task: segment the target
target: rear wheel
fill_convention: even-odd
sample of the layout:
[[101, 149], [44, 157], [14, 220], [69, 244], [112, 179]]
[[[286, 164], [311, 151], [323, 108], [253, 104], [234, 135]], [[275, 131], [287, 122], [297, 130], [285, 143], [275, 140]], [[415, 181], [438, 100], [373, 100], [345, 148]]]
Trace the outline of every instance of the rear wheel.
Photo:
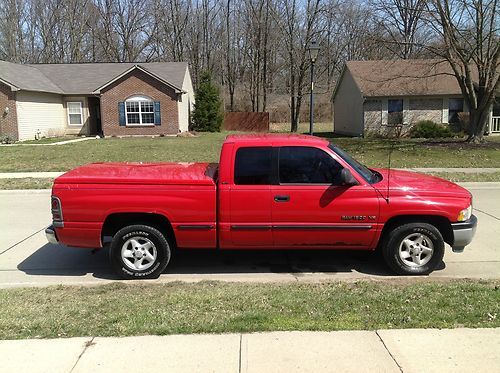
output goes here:
[[397, 227], [390, 231], [384, 244], [382, 250], [384, 258], [388, 266], [395, 272], [402, 275], [423, 275], [431, 273], [442, 261], [444, 254], [444, 241], [442, 236], [438, 229], [432, 225], [427, 223], [409, 223]]
[[123, 278], [128, 279], [139, 279], [143, 278], [147, 279], [156, 278], [160, 275], [169, 263], [171, 254], [171, 248], [166, 238], [160, 231], [153, 227], [146, 225], [131, 225], [120, 229], [114, 236], [110, 248], [110, 260], [117, 274]]

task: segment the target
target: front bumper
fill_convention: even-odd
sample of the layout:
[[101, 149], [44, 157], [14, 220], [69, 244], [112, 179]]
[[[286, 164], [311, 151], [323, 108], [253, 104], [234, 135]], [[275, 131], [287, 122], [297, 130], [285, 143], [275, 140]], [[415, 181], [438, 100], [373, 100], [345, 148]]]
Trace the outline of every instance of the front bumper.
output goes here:
[[50, 226], [45, 229], [45, 231], [46, 237], [49, 243], [56, 244], [60, 243], [59, 242], [53, 225]]
[[476, 231], [477, 225], [477, 217], [473, 214], [470, 219], [463, 222], [451, 223], [454, 238], [454, 242], [451, 249], [455, 252], [463, 252], [465, 246], [469, 244], [472, 240]]

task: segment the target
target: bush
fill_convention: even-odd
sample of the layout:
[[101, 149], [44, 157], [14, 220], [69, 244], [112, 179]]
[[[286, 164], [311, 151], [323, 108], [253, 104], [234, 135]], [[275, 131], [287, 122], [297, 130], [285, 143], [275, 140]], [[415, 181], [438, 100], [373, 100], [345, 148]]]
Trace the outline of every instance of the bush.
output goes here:
[[195, 94], [196, 101], [194, 110], [192, 116], [192, 130], [207, 132], [220, 132], [223, 120], [222, 103], [220, 96], [218, 87], [212, 82], [211, 76], [208, 72], [201, 74], [199, 87]]
[[0, 135], [0, 144], [11, 144], [15, 142], [15, 140], [9, 135]]
[[429, 120], [423, 120], [425, 121], [420, 121], [416, 123], [414, 127], [410, 131], [410, 138], [448, 138], [454, 136], [450, 129], [434, 122]]

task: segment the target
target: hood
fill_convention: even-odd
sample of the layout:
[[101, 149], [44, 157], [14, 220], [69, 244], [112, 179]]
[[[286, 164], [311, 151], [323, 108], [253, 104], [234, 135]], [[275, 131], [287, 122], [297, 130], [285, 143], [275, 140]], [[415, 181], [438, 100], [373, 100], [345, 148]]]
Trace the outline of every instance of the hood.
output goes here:
[[382, 181], [372, 185], [376, 188], [385, 196], [387, 192], [387, 184], [389, 180], [390, 195], [401, 194], [412, 194], [420, 196], [449, 196], [470, 198], [471, 194], [468, 190], [454, 183], [435, 176], [431, 176], [419, 173], [395, 169], [390, 169], [390, 176], [388, 169], [373, 169], [383, 175]]

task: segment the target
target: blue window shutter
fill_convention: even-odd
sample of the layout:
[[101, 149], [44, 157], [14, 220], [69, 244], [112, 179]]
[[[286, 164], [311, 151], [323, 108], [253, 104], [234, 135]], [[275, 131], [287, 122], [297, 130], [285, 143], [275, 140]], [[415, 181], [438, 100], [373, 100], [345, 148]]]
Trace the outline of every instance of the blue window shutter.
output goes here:
[[124, 126], [126, 125], [125, 108], [125, 104], [124, 102], [120, 102], [118, 103], [119, 119], [119, 124], [120, 126]]
[[161, 125], [161, 120], [160, 107], [160, 103], [159, 101], [155, 101], [154, 104], [154, 124], [157, 125]]

